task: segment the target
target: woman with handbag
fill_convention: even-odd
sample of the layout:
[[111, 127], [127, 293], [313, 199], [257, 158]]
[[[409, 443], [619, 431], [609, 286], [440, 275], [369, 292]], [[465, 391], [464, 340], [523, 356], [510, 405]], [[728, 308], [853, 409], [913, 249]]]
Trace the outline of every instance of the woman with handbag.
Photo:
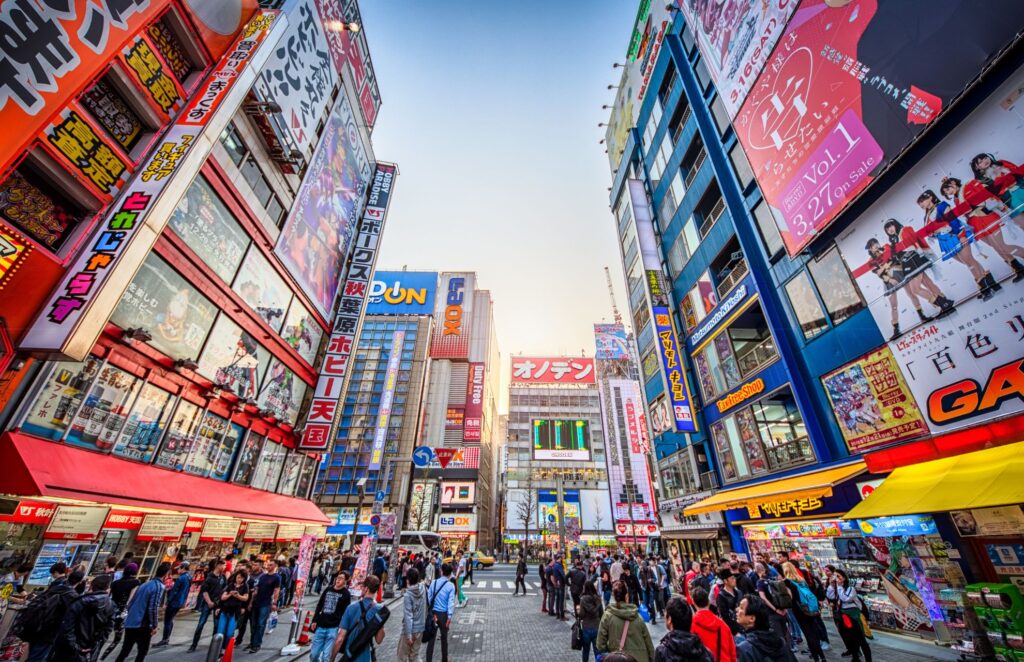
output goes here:
[[593, 648], [595, 660], [597, 655], [597, 649], [596, 644], [600, 622], [602, 618], [604, 610], [601, 599], [593, 582], [587, 582], [584, 586], [580, 603], [577, 607], [577, 619], [575, 627], [579, 628], [580, 636], [580, 647], [582, 651], [582, 662], [589, 662], [591, 648]]
[[653, 662], [655, 652], [652, 640], [646, 625], [640, 616], [636, 605], [627, 602], [628, 589], [622, 581], [616, 581], [612, 588], [613, 602], [605, 611], [600, 621], [597, 640], [597, 650], [605, 652], [626, 652], [640, 662]]
[[852, 652], [851, 662], [861, 662], [861, 652], [865, 662], [872, 662], [872, 655], [865, 633], [862, 621], [862, 602], [843, 569], [835, 569], [830, 578], [827, 593], [827, 598], [834, 603], [838, 603], [840, 614], [838, 621], [840, 634], [848, 650]]

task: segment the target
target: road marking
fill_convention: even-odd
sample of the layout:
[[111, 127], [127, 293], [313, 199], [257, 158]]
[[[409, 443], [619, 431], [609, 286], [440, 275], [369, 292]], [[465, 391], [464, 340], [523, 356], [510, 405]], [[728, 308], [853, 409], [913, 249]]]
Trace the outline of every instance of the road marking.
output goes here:
[[510, 581], [506, 581], [505, 583], [508, 588], [510, 589], [514, 589], [515, 587], [515, 583]]

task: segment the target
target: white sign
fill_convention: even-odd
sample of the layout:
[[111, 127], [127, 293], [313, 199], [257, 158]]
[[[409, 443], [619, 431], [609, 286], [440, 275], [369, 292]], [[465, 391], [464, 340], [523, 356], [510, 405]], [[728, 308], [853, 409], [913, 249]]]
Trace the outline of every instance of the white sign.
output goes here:
[[179, 540], [182, 536], [185, 525], [188, 519], [188, 515], [151, 514], [147, 514], [136, 537], [137, 541], [148, 541], [171, 542]]
[[236, 538], [242, 521], [238, 519], [207, 519], [200, 534], [200, 541], [232, 542]]
[[305, 531], [305, 524], [297, 524], [289, 523], [287, 524], [280, 524], [277, 529], [277, 533], [275, 537], [275, 541], [292, 541], [301, 539], [301, 538]]
[[274, 522], [252, 521], [247, 521], [245, 531], [243, 535], [243, 540], [249, 542], [267, 542], [275, 540], [275, 536], [279, 526]]
[[476, 514], [469, 513], [467, 514], [441, 514], [439, 520], [439, 531], [460, 532], [466, 532], [475, 533], [477, 530], [477, 518]]
[[108, 514], [110, 508], [94, 506], [62, 506], [58, 507], [44, 534], [44, 538], [51, 539], [78, 540], [91, 540], [97, 537]]

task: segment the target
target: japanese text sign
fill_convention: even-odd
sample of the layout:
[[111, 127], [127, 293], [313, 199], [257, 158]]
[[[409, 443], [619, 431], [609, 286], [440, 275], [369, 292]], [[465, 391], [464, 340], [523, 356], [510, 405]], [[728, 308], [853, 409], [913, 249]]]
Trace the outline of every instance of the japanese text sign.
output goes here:
[[182, 536], [186, 523], [189, 519], [187, 515], [178, 515], [150, 513], [146, 515], [136, 537], [137, 541], [173, 542], [179, 540]]
[[691, 406], [689, 389], [681, 359], [677, 335], [668, 308], [658, 306], [653, 308], [653, 316], [657, 343], [667, 384], [667, 392], [676, 426], [677, 431], [696, 432], [696, 427]]
[[405, 331], [396, 331], [393, 336], [391, 348], [386, 370], [384, 386], [377, 413], [377, 418], [370, 459], [369, 470], [376, 470], [380, 468], [385, 450], [389, 425], [405, 338]]
[[[351, 74], [366, 126], [372, 129], [381, 103], [379, 91], [359, 10], [357, 0], [315, 0], [323, 24], [327, 27], [325, 34], [328, 46], [336, 68], [339, 73], [345, 71], [346, 64], [351, 67]], [[361, 26], [357, 32], [345, 28], [353, 23]]]
[[463, 423], [463, 440], [467, 442], [481, 442], [484, 394], [485, 363], [470, 362], [467, 386], [467, 397]]
[[90, 506], [62, 505], [57, 508], [44, 533], [44, 539], [79, 540], [93, 540], [98, 536], [109, 511], [108, 507]]
[[594, 359], [583, 357], [513, 357], [511, 362], [512, 372], [511, 381], [515, 383], [536, 384], [595, 384]]

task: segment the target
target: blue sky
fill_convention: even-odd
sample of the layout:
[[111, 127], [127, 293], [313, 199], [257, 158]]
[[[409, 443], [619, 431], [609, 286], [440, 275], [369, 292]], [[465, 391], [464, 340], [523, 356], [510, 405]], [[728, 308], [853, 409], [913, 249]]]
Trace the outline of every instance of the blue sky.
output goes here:
[[509, 354], [594, 354], [592, 323], [612, 319], [603, 266], [610, 266], [620, 308], [624, 311], [623, 282], [608, 199], [610, 176], [598, 123], [608, 121], [602, 104], [611, 104], [621, 70], [612, 70], [612, 62], [623, 61], [637, 5], [633, 0], [464, 1], [364, 0], [360, 7], [383, 101], [373, 137], [377, 158], [398, 163], [401, 173], [392, 203], [378, 269], [474, 270], [479, 274], [479, 287], [492, 290], [500, 349], [507, 362]]

